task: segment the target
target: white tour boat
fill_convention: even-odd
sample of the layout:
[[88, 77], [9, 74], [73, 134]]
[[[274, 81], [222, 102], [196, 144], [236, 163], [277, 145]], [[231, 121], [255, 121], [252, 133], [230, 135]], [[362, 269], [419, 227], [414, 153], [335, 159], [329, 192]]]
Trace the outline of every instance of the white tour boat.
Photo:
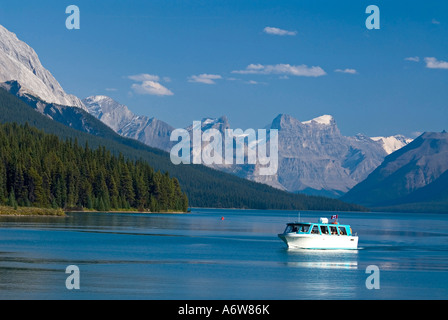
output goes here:
[[318, 223], [301, 223], [303, 222], [288, 223], [283, 233], [277, 235], [285, 242], [289, 248], [314, 249], [358, 249], [358, 236], [352, 232], [350, 225], [342, 225], [337, 222], [337, 216], [335, 216], [335, 221], [329, 223], [328, 218], [320, 218]]

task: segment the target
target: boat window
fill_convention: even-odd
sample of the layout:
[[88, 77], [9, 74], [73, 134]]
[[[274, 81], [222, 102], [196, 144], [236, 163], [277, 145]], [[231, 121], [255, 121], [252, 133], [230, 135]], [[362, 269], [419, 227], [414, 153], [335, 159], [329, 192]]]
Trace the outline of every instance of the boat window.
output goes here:
[[311, 231], [311, 234], [319, 234], [319, 230], [317, 225], [314, 225]]
[[327, 235], [329, 234], [328, 227], [326, 226], [320, 226], [321, 232], [323, 234], [327, 234]]
[[330, 226], [330, 231], [331, 235], [338, 235], [337, 227], [335, 226]]
[[347, 235], [347, 233], [345, 227], [339, 227], [339, 231], [341, 235]]
[[285, 229], [284, 233], [295, 233], [299, 232], [304, 233], [308, 233], [310, 228], [310, 225], [306, 224], [288, 224]]

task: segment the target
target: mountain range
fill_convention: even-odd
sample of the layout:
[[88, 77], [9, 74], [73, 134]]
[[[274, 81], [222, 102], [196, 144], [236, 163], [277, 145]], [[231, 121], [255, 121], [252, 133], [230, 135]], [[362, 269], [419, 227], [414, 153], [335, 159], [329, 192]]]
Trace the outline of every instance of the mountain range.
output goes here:
[[[306, 121], [301, 121], [289, 115], [280, 114], [265, 127], [269, 133], [273, 129], [278, 130], [278, 142], [279, 160], [277, 174], [270, 176], [259, 175], [260, 164], [210, 165], [212, 169], [202, 165], [174, 165], [170, 162], [168, 152], [175, 143], [169, 140], [174, 127], [158, 119], [134, 114], [128, 107], [106, 96], [92, 96], [82, 100], [65, 92], [55, 78], [41, 64], [34, 50], [0, 25], [0, 122], [26, 122], [64, 138], [75, 138], [95, 146], [107, 145], [111, 151], [136, 159], [142, 158], [150, 162], [156, 170], [167, 171], [176, 176], [188, 195], [191, 204], [199, 206], [267, 208], [330, 210], [356, 210], [363, 209], [358, 204], [380, 210], [437, 211], [448, 209], [447, 133], [428, 132], [413, 140], [401, 135], [387, 137], [347, 136], [342, 135], [332, 115], [325, 115]], [[201, 122], [201, 131], [212, 128], [222, 133], [231, 127], [226, 115], [219, 118], [204, 118]], [[320, 197], [308, 197], [301, 194], [340, 197], [344, 201], [356, 204], [351, 206], [343, 202]], [[193, 126], [186, 126], [186, 130], [191, 134]], [[269, 138], [264, 141], [267, 147], [270, 143]]]
[[[363, 180], [384, 160], [385, 156], [404, 146], [412, 140], [401, 135], [386, 137], [378, 137], [370, 138], [361, 134], [351, 137], [343, 136], [337, 126], [335, 119], [330, 115], [324, 115], [311, 120], [302, 122], [289, 115], [281, 114], [265, 127], [268, 131], [272, 129], [277, 129], [279, 134], [279, 168], [277, 174], [273, 176], [264, 176], [258, 175], [258, 165], [212, 165], [212, 167], [251, 180], [267, 184], [280, 189], [292, 192], [338, 197]], [[169, 139], [169, 135], [174, 129], [171, 125], [159, 120], [133, 114], [128, 107], [121, 104], [106, 96], [94, 96], [83, 99], [88, 111], [123, 136], [134, 138], [146, 144], [169, 152], [173, 144]], [[202, 131], [213, 128], [224, 134], [225, 129], [232, 129], [226, 116], [218, 118], [205, 118], [201, 119]], [[191, 133], [191, 125], [187, 129]]]
[[[279, 129], [279, 170], [275, 176], [259, 176], [257, 165], [215, 165], [214, 168], [251, 180], [264, 183], [282, 190], [337, 197], [344, 193], [361, 181], [382, 162], [387, 153], [403, 145], [407, 140], [403, 139], [397, 144], [391, 144], [390, 140], [398, 141], [394, 136], [375, 141], [364, 136], [348, 137], [342, 136], [333, 117], [326, 115], [307, 121], [301, 122], [288, 115], [279, 115], [266, 129]], [[0, 86], [48, 117], [76, 129], [95, 134], [98, 130], [87, 115], [86, 111], [101, 121], [121, 136], [138, 140], [152, 147], [169, 152], [174, 143], [170, 141], [170, 135], [174, 128], [164, 121], [132, 113], [128, 107], [106, 96], [93, 96], [82, 100], [72, 95], [66, 94], [60, 85], [47, 69], [43, 67], [35, 51], [25, 43], [19, 40], [15, 34], [0, 26], [0, 82], [4, 82]], [[226, 116], [218, 119], [203, 118], [203, 130], [212, 127], [222, 132], [230, 127]]]
[[[168, 153], [160, 149], [151, 147], [136, 140], [121, 136], [110, 127], [89, 113], [81, 100], [65, 93], [57, 82], [41, 64], [34, 51], [14, 35], [2, 27], [0, 37], [2, 47], [0, 51], [1, 71], [3, 82], [0, 87], [0, 123], [15, 122], [32, 126], [77, 144], [84, 145], [94, 148], [101, 147], [118, 156], [123, 156], [131, 160], [147, 161], [156, 171], [168, 173], [172, 177], [176, 177], [187, 196], [191, 206], [204, 207], [311, 210], [365, 210], [362, 206], [347, 204], [338, 200], [290, 193], [224, 173], [202, 165], [177, 165], [172, 164]], [[134, 134], [144, 136], [145, 130], [137, 130], [145, 126], [149, 132], [149, 136], [162, 131], [156, 120], [136, 116], [134, 124], [139, 118], [141, 124], [131, 129], [131, 123], [127, 127], [121, 126], [122, 132], [134, 132]], [[20, 59], [13, 58], [20, 53]], [[169, 128], [164, 137], [169, 135]], [[161, 141], [165, 139], [161, 133]]]

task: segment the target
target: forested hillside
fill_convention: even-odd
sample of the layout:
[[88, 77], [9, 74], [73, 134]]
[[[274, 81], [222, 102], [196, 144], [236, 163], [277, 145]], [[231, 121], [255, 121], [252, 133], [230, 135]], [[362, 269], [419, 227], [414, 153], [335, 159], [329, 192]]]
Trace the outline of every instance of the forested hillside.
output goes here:
[[77, 140], [68, 139], [63, 141], [54, 135], [47, 134], [26, 124], [20, 125], [14, 123], [0, 125], [0, 204], [15, 206], [30, 206], [75, 209], [85, 208], [103, 211], [123, 209], [136, 209], [154, 212], [163, 211], [187, 211], [188, 205], [187, 197], [181, 190], [178, 180], [170, 177], [168, 173], [157, 172], [147, 163], [141, 160], [133, 161], [125, 159], [122, 155], [114, 156], [104, 147], [90, 149], [87, 142], [84, 146], [79, 145]]

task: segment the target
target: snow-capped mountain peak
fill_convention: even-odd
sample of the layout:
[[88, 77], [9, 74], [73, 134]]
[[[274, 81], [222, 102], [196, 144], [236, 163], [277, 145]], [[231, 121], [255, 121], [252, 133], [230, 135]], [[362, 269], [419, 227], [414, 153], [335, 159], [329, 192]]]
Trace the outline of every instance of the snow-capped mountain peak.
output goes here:
[[19, 82], [22, 87], [22, 90], [47, 102], [67, 106], [79, 107], [86, 110], [84, 105], [79, 98], [66, 93], [57, 81], [48, 70], [43, 67], [35, 51], [28, 45], [24, 42], [18, 39], [16, 35], [0, 25], [0, 82], [4, 82], [14, 80]]
[[390, 154], [403, 147], [413, 141], [413, 139], [408, 138], [402, 135], [393, 135], [395, 136], [381, 137], [371, 137], [372, 140], [380, 142], [383, 148], [386, 152], [388, 154]]
[[103, 95], [95, 95], [97, 96], [92, 96], [85, 98], [91, 103], [100, 103], [106, 101], [110, 102], [114, 100], [113, 99], [107, 96]]
[[314, 122], [318, 124], [325, 125], [330, 125], [334, 123], [335, 121], [332, 115], [323, 115], [321, 116], [320, 116], [311, 120], [305, 121], [301, 123], [304, 124], [311, 124]]
[[131, 112], [127, 106], [119, 103], [107, 96], [101, 95], [96, 96], [91, 96], [84, 99], [83, 102], [86, 106], [89, 113], [101, 120], [104, 123], [113, 129], [118, 132], [121, 129], [125, 127], [128, 123], [132, 121], [136, 118], [135, 114]]

